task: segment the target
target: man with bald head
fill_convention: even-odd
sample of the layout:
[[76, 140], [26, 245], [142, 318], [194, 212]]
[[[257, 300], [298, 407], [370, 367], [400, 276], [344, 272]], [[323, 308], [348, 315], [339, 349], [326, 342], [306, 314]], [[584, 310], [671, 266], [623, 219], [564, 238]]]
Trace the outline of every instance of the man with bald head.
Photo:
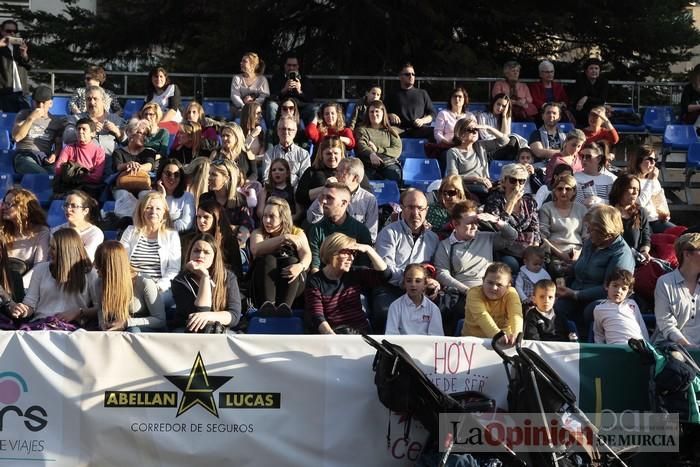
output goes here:
[[[374, 333], [384, 334], [389, 306], [392, 302], [401, 296], [404, 292], [401, 288], [403, 281], [403, 272], [408, 264], [415, 263], [432, 264], [433, 258], [439, 242], [438, 236], [430, 229], [426, 227], [426, 216], [428, 205], [426, 197], [421, 191], [411, 188], [402, 193], [400, 202], [402, 210], [400, 219], [390, 224], [379, 232], [375, 248], [379, 254], [386, 262], [391, 273], [391, 278], [388, 286], [372, 289], [372, 313], [371, 320]], [[438, 282], [430, 277], [426, 282], [426, 295], [432, 299], [436, 297], [440, 287]]]

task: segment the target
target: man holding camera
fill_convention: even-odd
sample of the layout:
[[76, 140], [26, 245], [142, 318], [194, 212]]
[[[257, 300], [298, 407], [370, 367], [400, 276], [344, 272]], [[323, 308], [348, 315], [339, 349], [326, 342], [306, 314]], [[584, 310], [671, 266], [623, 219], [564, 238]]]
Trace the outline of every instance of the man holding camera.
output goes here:
[[18, 24], [13, 20], [5, 20], [0, 25], [0, 111], [16, 113], [23, 109], [29, 109], [29, 104], [24, 98], [24, 94], [27, 90], [27, 71], [29, 67], [28, 47], [25, 41], [18, 36]]
[[313, 86], [309, 79], [302, 75], [300, 71], [300, 59], [298, 55], [292, 51], [286, 54], [282, 73], [279, 73], [272, 78], [270, 86], [271, 97], [267, 100], [265, 118], [269, 129], [273, 126], [279, 105], [284, 99], [292, 98], [296, 100], [299, 107], [302, 120], [307, 124], [314, 118], [316, 111], [316, 107], [313, 102], [314, 96], [314, 91]]

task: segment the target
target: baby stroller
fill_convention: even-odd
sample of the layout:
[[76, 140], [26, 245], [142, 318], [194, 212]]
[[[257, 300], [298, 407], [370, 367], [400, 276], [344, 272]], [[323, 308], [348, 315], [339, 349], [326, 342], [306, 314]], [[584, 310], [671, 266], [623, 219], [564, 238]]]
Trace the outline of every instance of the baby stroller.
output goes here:
[[[577, 424], [593, 433], [595, 437], [595, 444], [603, 447], [622, 467], [626, 465], [598, 434], [598, 429], [576, 405], [576, 397], [572, 390], [544, 360], [533, 350], [522, 347], [522, 332], [517, 337], [515, 347], [516, 352], [515, 356], [508, 356], [500, 345], [500, 339], [505, 335], [502, 330], [492, 338], [492, 347], [502, 359], [509, 383], [507, 400], [509, 411], [513, 413], [541, 414], [540, 422], [548, 429], [544, 431], [549, 437], [549, 424], [546, 414], [558, 414], [558, 424], [562, 429], [570, 425], [569, 420], [575, 420]], [[600, 457], [594, 446], [587, 446], [581, 439], [577, 438], [579, 446], [584, 449], [575, 452], [565, 447], [555, 447], [553, 439], [547, 438], [548, 452], [531, 452], [529, 465], [540, 467], [563, 467], [593, 465], [601, 465]]]
[[[449, 395], [444, 393], [426, 376], [402, 347], [384, 340], [380, 343], [367, 335], [362, 335], [366, 342], [377, 350], [373, 363], [376, 384], [379, 398], [383, 405], [391, 411], [408, 415], [409, 419], [405, 426], [404, 437], [408, 438], [410, 432], [411, 418], [417, 419], [430, 434], [425, 446], [435, 448], [439, 429], [439, 413], [464, 413], [466, 417], [475, 412], [494, 412], [495, 402], [479, 392], [471, 391]], [[513, 451], [502, 445], [502, 453], [491, 455], [481, 463], [475, 459], [458, 465], [491, 465], [495, 466], [526, 465], [518, 459]], [[436, 465], [442, 466], [455, 464], [454, 460], [450, 461], [453, 447], [452, 439], [447, 439], [444, 444], [445, 452], [439, 455], [440, 461]], [[387, 443], [390, 443], [390, 432], [387, 432]]]
[[649, 390], [649, 400], [652, 411], [663, 413], [677, 413], [680, 424], [680, 451], [676, 459], [668, 460], [668, 465], [684, 466], [689, 465], [700, 465], [700, 408], [698, 397], [700, 390], [700, 367], [684, 347], [678, 344], [672, 343], [656, 348], [642, 339], [631, 339], [627, 342], [631, 349], [641, 356], [642, 363], [650, 367]]

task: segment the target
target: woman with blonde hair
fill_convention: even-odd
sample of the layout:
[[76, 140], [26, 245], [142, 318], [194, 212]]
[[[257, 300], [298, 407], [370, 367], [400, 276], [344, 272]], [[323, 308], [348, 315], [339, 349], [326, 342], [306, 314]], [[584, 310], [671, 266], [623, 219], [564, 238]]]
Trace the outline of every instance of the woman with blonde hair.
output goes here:
[[95, 280], [96, 276], [79, 235], [74, 229], [61, 229], [55, 233], [50, 242], [49, 253], [49, 261], [41, 263], [36, 266], [27, 292], [22, 302], [10, 307], [9, 314], [13, 319], [43, 322], [50, 318], [69, 323], [81, 323], [92, 311], [91, 283]]
[[517, 276], [519, 269], [519, 263], [525, 248], [531, 245], [538, 246], [541, 240], [540, 236], [537, 204], [533, 196], [525, 192], [525, 185], [528, 180], [529, 174], [526, 167], [521, 164], [509, 164], [503, 167], [501, 177], [501, 186], [490, 193], [484, 205], [484, 212], [493, 214], [506, 222], [517, 231], [518, 235], [516, 239], [512, 244], [502, 251], [501, 261], [509, 265], [513, 271], [513, 276]]
[[180, 124], [171, 152], [168, 157], [177, 159], [185, 166], [201, 155], [202, 143], [202, 128], [200, 124], [196, 122], [184, 122]]
[[[392, 274], [386, 264], [373, 247], [358, 243], [352, 238], [340, 232], [336, 232], [325, 238], [320, 246], [320, 256], [323, 268], [310, 276], [305, 289], [305, 314], [311, 325], [311, 332], [322, 334], [353, 333], [366, 333], [370, 331], [370, 326], [361, 304], [360, 295], [363, 289], [378, 287], [387, 283]], [[371, 261], [372, 269], [361, 267], [353, 267], [353, 261], [360, 252], [366, 254]]]
[[192, 101], [186, 107], [184, 116], [186, 121], [198, 123], [202, 129], [201, 137], [202, 141], [202, 144], [210, 148], [214, 147], [218, 141], [218, 136], [217, 129], [213, 126], [207, 125], [207, 121], [204, 108], [198, 101]]
[[231, 84], [230, 95], [232, 114], [234, 118], [239, 116], [245, 104], [252, 102], [256, 102], [262, 105], [266, 99], [270, 94], [270, 90], [267, 78], [263, 75], [265, 68], [265, 63], [255, 52], [248, 52], [242, 56], [240, 64], [241, 73], [233, 76]]
[[151, 279], [137, 274], [130, 264], [127, 252], [123, 245], [117, 241], [112, 241], [102, 243], [97, 250], [94, 264], [98, 277], [94, 284], [94, 294], [99, 328], [104, 331], [148, 332], [164, 328], [166, 321], [165, 310], [156, 283]]
[[252, 233], [250, 239], [251, 252], [254, 258], [252, 277], [252, 282], [254, 286], [254, 305], [259, 308], [264, 302], [271, 302], [275, 307], [284, 303], [290, 307], [294, 301], [303, 291], [305, 279], [305, 272], [309, 269], [311, 262], [311, 253], [309, 244], [304, 231], [293, 225], [291, 210], [286, 200], [271, 195], [267, 200], [261, 220], [261, 226]]
[[257, 199], [251, 207], [249, 201], [239, 190], [243, 185], [243, 179], [237, 165], [233, 161], [224, 159], [218, 159], [211, 162], [208, 181], [208, 187], [209, 191], [201, 195], [200, 199], [200, 203], [207, 199], [215, 199], [225, 210], [229, 218], [230, 224], [234, 226], [245, 225], [251, 232], [255, 226], [249, 210], [253, 208], [257, 205]]
[[607, 296], [603, 285], [607, 276], [616, 269], [623, 269], [634, 273], [635, 263], [631, 250], [621, 235], [624, 230], [620, 212], [615, 207], [601, 204], [593, 207], [586, 215], [584, 221], [587, 225], [589, 237], [584, 243], [580, 256], [574, 264], [574, 280], [567, 286], [558, 286], [555, 308], [558, 313], [563, 313], [568, 319], [576, 322], [579, 329], [578, 336], [587, 336], [590, 325], [593, 319], [593, 308]]
[[241, 314], [241, 301], [239, 289], [235, 275], [223, 265], [221, 250], [214, 238], [208, 234], [202, 234], [195, 237], [190, 245], [186, 256], [188, 260], [183, 269], [173, 280], [173, 293], [176, 302], [175, 327], [191, 333], [223, 333], [228, 328], [233, 327], [239, 322]]
[[48, 260], [50, 233], [46, 219], [46, 215], [37, 198], [32, 192], [22, 188], [14, 188], [7, 191], [0, 207], [0, 237], [6, 246], [11, 269], [23, 276], [24, 288], [28, 287], [34, 265]]
[[182, 169], [187, 176], [187, 191], [192, 194], [195, 204], [195, 210], [198, 205], [200, 198], [204, 193], [208, 192], [208, 181], [211, 164], [208, 158], [201, 157], [196, 159]]
[[133, 217], [134, 225], [128, 226], [122, 235], [120, 241], [128, 253], [130, 263], [137, 273], [156, 281], [164, 303], [167, 308], [172, 304], [171, 281], [177, 274], [180, 268], [181, 251], [179, 235], [176, 230], [172, 228], [167, 201], [161, 193], [153, 191], [140, 199]]
[[457, 203], [466, 199], [464, 186], [460, 175], [448, 175], [443, 178], [434, 201], [429, 204], [426, 216], [426, 222], [430, 223], [432, 230], [436, 233], [441, 240], [449, 236], [454, 227], [451, 221], [451, 215], [452, 209]]
[[170, 136], [167, 129], [159, 127], [163, 114], [159, 105], [153, 102], [150, 102], [145, 104], [139, 112], [138, 117], [149, 122], [149, 133], [145, 139], [145, 147], [151, 148], [162, 157], [168, 156], [169, 148], [169, 140]]
[[253, 181], [257, 180], [257, 167], [254, 154], [248, 151], [245, 144], [245, 138], [242, 130], [240, 126], [233, 122], [228, 122], [220, 128], [221, 141], [221, 145], [217, 148], [213, 150], [210, 156], [210, 160], [225, 159], [230, 160], [236, 163], [241, 172], [247, 180]]

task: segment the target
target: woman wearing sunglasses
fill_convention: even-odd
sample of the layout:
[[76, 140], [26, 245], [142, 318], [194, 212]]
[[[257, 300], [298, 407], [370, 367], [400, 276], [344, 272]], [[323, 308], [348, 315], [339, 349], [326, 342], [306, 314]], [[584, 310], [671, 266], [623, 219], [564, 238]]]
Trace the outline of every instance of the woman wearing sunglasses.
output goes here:
[[526, 247], [540, 244], [539, 220], [537, 210], [537, 204], [533, 196], [525, 193], [525, 188], [529, 175], [526, 167], [521, 164], [508, 164], [502, 168], [501, 187], [491, 192], [484, 205], [484, 212], [494, 214], [509, 224], [517, 231], [518, 235], [515, 241], [505, 249], [500, 251], [502, 261], [510, 266], [515, 277], [519, 269], [519, 262]]
[[658, 179], [659, 171], [657, 167], [657, 157], [652, 146], [648, 145], [641, 145], [637, 150], [632, 153], [629, 161], [628, 170], [629, 173], [636, 176], [640, 179], [641, 185], [640, 192], [637, 201], [640, 207], [646, 208], [650, 227], [653, 233], [663, 233], [667, 228], [676, 227], [670, 220], [670, 212], [664, 191]]
[[186, 190], [186, 183], [185, 176], [182, 164], [176, 159], [168, 159], [165, 163], [161, 164], [158, 170], [154, 189], [164, 196], [168, 205], [170, 219], [175, 229], [179, 232], [184, 232], [189, 230], [193, 227], [195, 212], [195, 200], [193, 194]]
[[[509, 143], [509, 138], [500, 131], [491, 126], [477, 124], [473, 119], [465, 118], [458, 121], [455, 126], [453, 142], [457, 145], [447, 151], [445, 175], [460, 175], [465, 188], [481, 198], [485, 197], [492, 185], [488, 172], [489, 164], [488, 155]], [[495, 139], [485, 140], [479, 140], [479, 130], [495, 135]]]
[[432, 226], [432, 230], [436, 233], [441, 240], [447, 237], [452, 233], [454, 226], [450, 219], [453, 207], [458, 203], [466, 199], [463, 183], [459, 175], [447, 175], [442, 181], [435, 200], [429, 204], [428, 210], [426, 216], [426, 221]]
[[576, 200], [581, 203], [589, 209], [596, 204], [608, 204], [610, 191], [614, 182], [617, 177], [606, 169], [607, 163], [607, 159], [604, 149], [596, 143], [585, 143], [580, 152], [583, 168], [582, 172], [575, 173], [575, 177], [577, 182], [577, 196]]

